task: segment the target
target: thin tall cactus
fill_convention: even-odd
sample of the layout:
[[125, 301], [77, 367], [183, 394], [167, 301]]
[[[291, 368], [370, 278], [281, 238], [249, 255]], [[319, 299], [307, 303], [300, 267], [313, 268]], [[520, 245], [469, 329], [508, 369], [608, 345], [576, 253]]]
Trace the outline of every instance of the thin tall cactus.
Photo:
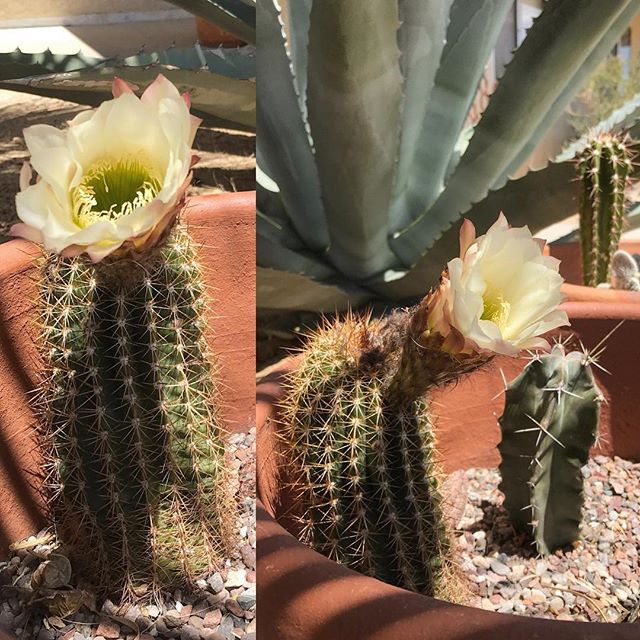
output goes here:
[[218, 566], [231, 534], [234, 510], [228, 488], [216, 369], [205, 340], [205, 295], [201, 272], [186, 231], [176, 227], [163, 245], [138, 256], [109, 258], [95, 265], [83, 256], [72, 258], [53, 256], [45, 260], [41, 270], [43, 345], [49, 367], [43, 388], [45, 452], [49, 465], [48, 486], [51, 513], [59, 536], [79, 572], [105, 593], [120, 593], [132, 598], [146, 584], [151, 594], [162, 587], [193, 582], [199, 574]]
[[582, 192], [580, 206], [580, 232], [582, 259], [583, 282], [587, 287], [609, 282], [612, 255], [617, 251], [623, 227], [624, 218], [625, 192], [629, 173], [632, 165], [627, 136], [621, 137], [610, 134], [598, 134], [593, 137], [580, 155], [578, 161], [578, 172], [582, 181]]

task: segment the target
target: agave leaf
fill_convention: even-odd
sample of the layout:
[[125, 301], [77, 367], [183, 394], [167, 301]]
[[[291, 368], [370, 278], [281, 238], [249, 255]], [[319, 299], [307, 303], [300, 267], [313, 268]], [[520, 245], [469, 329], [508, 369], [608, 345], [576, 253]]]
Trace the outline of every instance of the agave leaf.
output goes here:
[[413, 264], [471, 204], [483, 198], [538, 128], [565, 85], [573, 78], [584, 61], [630, 1], [603, 4], [595, 0], [547, 0], [543, 11], [516, 52], [475, 130], [464, 155], [441, 195], [430, 210], [391, 240], [394, 250], [406, 265]]
[[306, 122], [307, 116], [306, 97], [307, 85], [308, 41], [312, 0], [297, 0], [288, 4], [289, 17], [288, 22], [288, 40], [294, 81], [299, 100], [301, 112]]
[[[400, 63], [404, 80], [403, 88], [399, 154], [395, 176], [394, 193], [390, 214], [392, 227], [401, 227], [410, 222], [406, 198], [408, 181], [416, 169], [416, 157], [425, 141], [421, 136], [425, 122], [425, 115], [429, 108], [429, 99], [434, 83], [446, 37], [449, 20], [449, 12], [452, 0], [400, 0], [399, 7], [401, 24], [398, 34], [398, 40], [401, 53]], [[424, 184], [425, 176], [421, 175], [421, 184]]]
[[423, 214], [436, 199], [442, 190], [447, 169], [453, 156], [455, 163], [454, 149], [490, 54], [493, 49], [506, 15], [513, 4], [510, 0], [455, 0], [451, 8], [451, 19], [447, 32], [447, 40], [428, 104], [424, 105], [424, 112], [420, 130], [413, 149], [413, 161], [407, 166], [402, 166], [391, 211], [392, 232], [399, 231]]
[[296, 231], [312, 251], [324, 251], [330, 243], [321, 195], [319, 178], [308, 133], [302, 118], [291, 72], [291, 66], [286, 47], [282, 22], [274, 0], [261, 0], [257, 7], [259, 30], [263, 35], [258, 58], [259, 92], [258, 117], [260, 133], [257, 139], [257, 155], [260, 168], [278, 184], [283, 205]]
[[208, 49], [197, 44], [190, 48], [171, 48], [156, 52], [143, 52], [123, 58], [99, 58], [89, 57], [80, 52], [73, 54], [54, 54], [50, 50], [40, 53], [24, 53], [19, 50], [0, 54], [0, 80], [6, 80], [98, 68], [104, 66], [122, 66], [141, 67], [157, 64], [189, 70], [206, 69], [212, 72], [238, 79], [255, 78], [255, 51], [253, 47]]
[[388, 246], [388, 210], [398, 143], [399, 109], [402, 86], [396, 31], [399, 25], [396, 3], [385, 0], [323, 0], [313, 3], [309, 36], [309, 64], [307, 100], [309, 122], [315, 146], [315, 154], [323, 190], [322, 195], [331, 236], [330, 258], [340, 271], [350, 274], [356, 282], [384, 269], [395, 260]]
[[237, 79], [248, 79], [256, 77], [256, 57], [255, 48], [251, 46], [235, 48], [205, 48], [196, 43], [195, 47], [187, 48], [171, 48], [157, 52], [141, 52], [135, 55], [116, 60], [112, 64], [119, 64], [127, 66], [147, 66], [151, 64], [159, 64], [189, 70], [206, 69], [214, 73]]
[[80, 52], [73, 54], [54, 54], [49, 50], [39, 53], [25, 53], [17, 49], [13, 52], [0, 53], [0, 80], [6, 80], [20, 78], [29, 76], [68, 72], [88, 68], [95, 68], [105, 63], [103, 59], [86, 56]]
[[287, 232], [280, 223], [262, 214], [258, 210], [256, 230], [256, 241], [257, 263], [260, 267], [265, 267], [294, 273], [303, 274], [315, 280], [323, 281], [335, 278], [337, 274], [329, 265], [317, 259], [307, 251], [299, 252], [286, 246], [291, 242], [291, 237], [284, 237]]
[[[580, 187], [575, 174], [574, 162], [550, 163], [542, 169], [530, 172], [520, 178], [510, 181], [501, 189], [493, 191], [467, 211], [464, 217], [470, 219], [476, 227], [478, 234], [483, 234], [502, 211], [513, 226], [528, 226], [533, 233], [574, 214], [577, 210]], [[403, 279], [374, 286], [378, 294], [393, 299], [410, 299], [423, 295], [426, 290], [435, 284], [446, 262], [459, 254], [459, 224], [454, 224], [440, 238], [427, 253]]]
[[333, 285], [319, 283], [303, 275], [280, 270], [257, 267], [257, 306], [262, 309], [294, 311], [312, 311], [320, 313], [332, 313], [360, 305], [370, 299], [371, 294], [364, 290], [354, 287], [343, 289]]
[[167, 0], [173, 4], [193, 14], [219, 26], [223, 30], [234, 35], [242, 41], [255, 44], [256, 40], [256, 28], [255, 5], [237, 0]]
[[191, 96], [193, 113], [203, 119], [205, 125], [250, 131], [255, 130], [255, 83], [249, 80], [238, 80], [201, 70], [186, 70], [167, 68], [159, 64], [148, 67], [102, 67], [52, 75], [37, 76], [0, 82], [0, 89], [8, 89], [95, 106], [111, 97], [111, 87], [114, 76], [118, 76], [130, 83], [139, 94], [162, 72], [181, 92], [188, 91]]
[[[507, 168], [493, 185], [492, 190], [502, 186], [512, 174], [516, 172], [532, 153], [549, 128], [550, 123], [555, 122], [562, 114], [567, 106], [582, 87], [599, 64], [612, 49], [640, 7], [640, 2], [634, 0], [627, 5], [617, 18], [611, 27], [605, 32], [600, 41], [587, 57], [573, 77], [565, 86], [532, 135]], [[627, 128], [640, 114], [637, 103], [634, 108], [635, 114], [625, 114], [626, 127], [624, 123], [615, 123], [612, 118], [600, 124], [608, 130], [618, 124], [622, 129]]]

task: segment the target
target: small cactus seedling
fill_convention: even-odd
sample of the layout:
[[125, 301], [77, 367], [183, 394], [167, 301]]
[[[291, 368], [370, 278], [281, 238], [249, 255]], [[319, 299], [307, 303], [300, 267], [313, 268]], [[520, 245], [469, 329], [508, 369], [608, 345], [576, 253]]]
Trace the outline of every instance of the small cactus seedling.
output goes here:
[[612, 256], [618, 248], [624, 219], [625, 189], [632, 164], [626, 138], [622, 138], [609, 134], [601, 134], [593, 137], [581, 154], [578, 161], [578, 170], [582, 183], [582, 191], [580, 207], [580, 232], [582, 259], [583, 283], [588, 286], [596, 286], [602, 283], [608, 283]]
[[176, 227], [164, 243], [141, 256], [109, 258], [95, 265], [84, 256], [73, 258], [51, 256], [43, 263], [41, 284], [43, 305], [44, 354], [50, 366], [43, 390], [45, 451], [49, 458], [48, 484], [51, 513], [59, 536], [79, 573], [104, 593], [134, 597], [145, 584], [152, 594], [162, 587], [193, 582], [198, 575], [217, 565], [229, 536], [233, 510], [227, 494], [219, 400], [204, 334], [204, 289], [198, 265], [186, 232]]
[[595, 382], [588, 355], [578, 351], [567, 353], [561, 344], [556, 344], [550, 353], [533, 359], [507, 388], [504, 413], [499, 419], [503, 437], [498, 448], [502, 456], [500, 489], [505, 495], [504, 505], [516, 530], [532, 532], [538, 551], [543, 555], [578, 540], [583, 500], [583, 480], [581, 469], [587, 462], [589, 451], [596, 438], [602, 396]]
[[614, 289], [634, 291], [640, 291], [640, 268], [634, 257], [626, 251], [619, 250], [613, 255], [611, 269], [611, 287]]
[[297, 368], [289, 375], [289, 392], [282, 408], [284, 457], [290, 479], [297, 494], [304, 540], [321, 553], [360, 572], [413, 591], [454, 599], [460, 596], [439, 486], [439, 465], [434, 450], [434, 433], [428, 406], [422, 396], [427, 389], [453, 379], [486, 361], [487, 356], [452, 356], [429, 344], [421, 332], [424, 309], [418, 306], [417, 310], [398, 312], [383, 320], [352, 317], [328, 325], [310, 338]]

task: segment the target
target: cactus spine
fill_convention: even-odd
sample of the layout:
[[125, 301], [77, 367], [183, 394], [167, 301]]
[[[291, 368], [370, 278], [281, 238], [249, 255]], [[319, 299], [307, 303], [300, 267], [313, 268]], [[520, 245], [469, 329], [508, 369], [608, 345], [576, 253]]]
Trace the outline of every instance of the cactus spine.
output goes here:
[[51, 367], [43, 389], [45, 451], [50, 458], [48, 482], [51, 513], [59, 536], [68, 547], [75, 566], [100, 589], [133, 598], [147, 584], [152, 594], [162, 587], [193, 582], [196, 576], [217, 565], [231, 531], [233, 509], [226, 491], [223, 436], [213, 369], [207, 350], [204, 331], [205, 300], [201, 274], [186, 232], [176, 228], [165, 243], [142, 257], [109, 259], [95, 265], [84, 258], [49, 257], [42, 267], [43, 328], [46, 359]]
[[521, 531], [532, 532], [538, 551], [544, 555], [578, 540], [583, 500], [583, 480], [581, 469], [587, 462], [589, 451], [596, 438], [602, 396], [595, 382], [589, 362], [589, 355], [577, 351], [566, 354], [562, 345], [556, 344], [550, 353], [532, 360], [523, 371], [507, 388], [504, 413], [499, 419], [503, 437], [498, 448], [502, 456], [500, 489], [505, 495], [504, 505], [515, 528]]
[[622, 138], [609, 134], [600, 134], [593, 137], [588, 145], [581, 153], [578, 160], [578, 170], [582, 183], [582, 190], [580, 206], [580, 230], [582, 261], [583, 283], [588, 286], [596, 286], [601, 283], [609, 282], [611, 259], [618, 247], [622, 231], [624, 216], [625, 192], [629, 172], [632, 165], [626, 137]]
[[284, 461], [296, 495], [304, 541], [321, 553], [360, 572], [413, 591], [454, 599], [462, 597], [454, 566], [439, 487], [440, 470], [435, 451], [433, 428], [424, 392], [478, 366], [480, 359], [449, 356], [420, 341], [424, 308], [411, 311], [399, 312], [384, 320], [352, 317], [327, 325], [310, 338], [298, 366], [289, 376], [287, 396], [282, 407]]

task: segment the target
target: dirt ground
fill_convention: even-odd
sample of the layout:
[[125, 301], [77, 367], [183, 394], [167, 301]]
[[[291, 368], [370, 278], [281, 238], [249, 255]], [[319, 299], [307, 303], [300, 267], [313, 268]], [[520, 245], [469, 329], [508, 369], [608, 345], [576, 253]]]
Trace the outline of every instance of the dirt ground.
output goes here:
[[[48, 124], [59, 127], [86, 107], [63, 101], [14, 92], [0, 90], [0, 242], [8, 239], [6, 235], [11, 224], [17, 221], [15, 210], [15, 195], [19, 188], [19, 172], [24, 161], [29, 159], [22, 135], [23, 129], [34, 124]], [[188, 192], [193, 195], [223, 191], [253, 190], [255, 186], [255, 135], [228, 130], [200, 128], [194, 144], [202, 160], [194, 167], [194, 180]]]

